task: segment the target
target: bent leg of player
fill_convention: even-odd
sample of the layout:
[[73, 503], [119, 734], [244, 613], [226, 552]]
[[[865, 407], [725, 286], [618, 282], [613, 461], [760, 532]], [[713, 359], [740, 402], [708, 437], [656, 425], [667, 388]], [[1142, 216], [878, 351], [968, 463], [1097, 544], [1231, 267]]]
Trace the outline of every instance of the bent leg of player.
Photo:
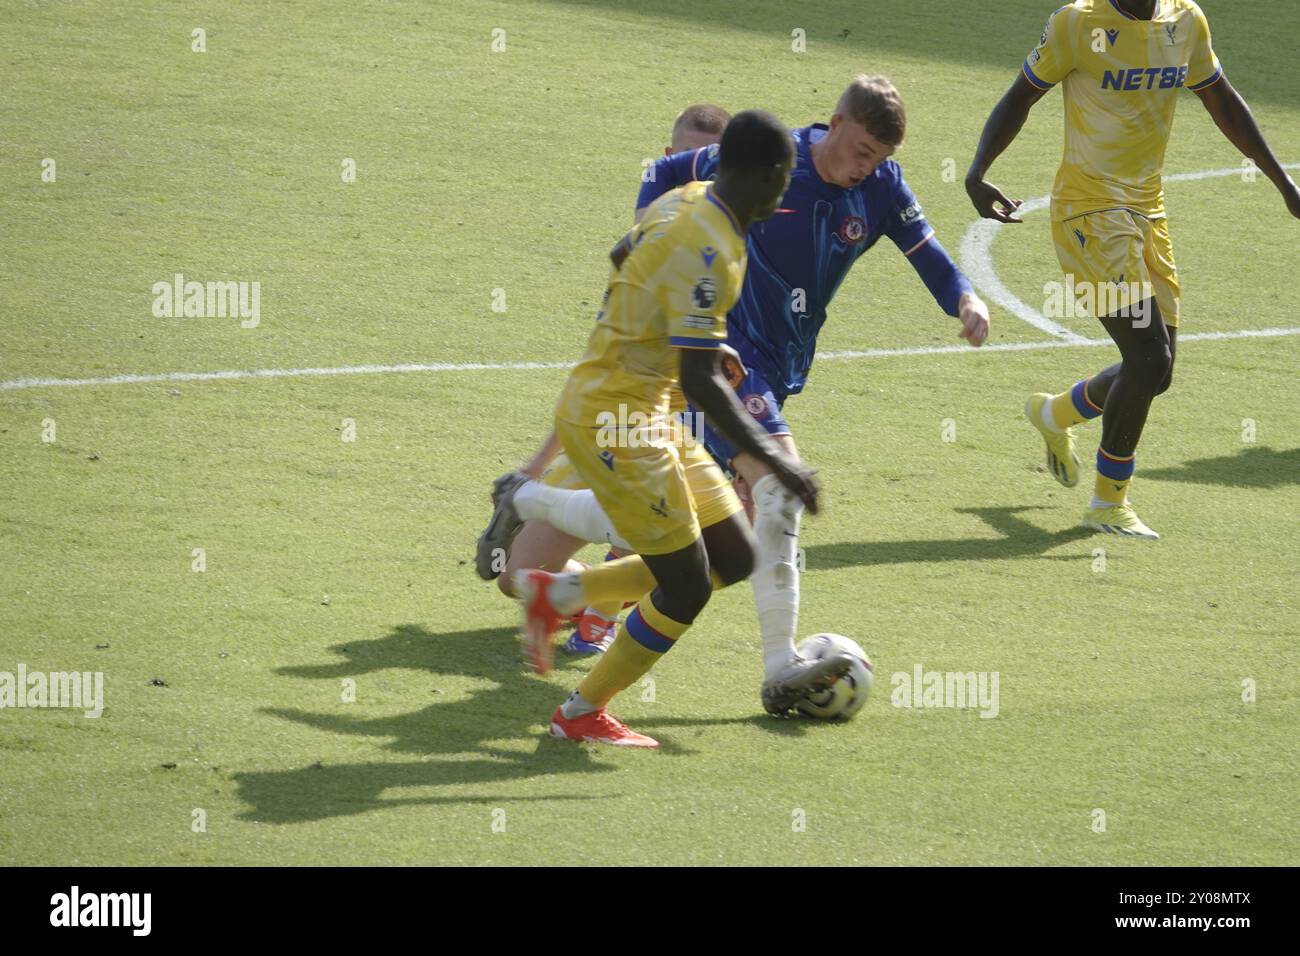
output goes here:
[[[651, 568], [637, 556], [614, 558], [612, 553], [605, 564], [576, 573], [553, 575], [533, 570], [511, 576], [519, 588], [528, 588], [528, 606], [534, 609], [530, 618], [530, 640], [549, 642], [549, 632], [559, 620], [585, 601], [607, 622], [604, 636], [617, 629], [616, 610], [646, 593], [656, 584]], [[704, 534], [711, 565], [710, 576], [714, 588], [725, 587], [748, 576], [752, 567], [753, 543], [746, 524], [737, 525], [744, 534], [738, 539], [725, 535], [722, 525], [742, 512], [742, 504], [709, 453], [690, 435], [676, 429], [674, 447], [691, 503]]]
[[658, 742], [631, 731], [604, 710], [616, 694], [640, 679], [685, 632], [708, 601], [712, 589], [709, 564], [682, 456], [675, 447], [638, 446], [605, 451], [616, 456], [616, 468], [605, 468], [588, 430], [558, 424], [557, 431], [568, 452], [619, 531], [641, 557], [621, 559], [583, 573], [582, 578], [610, 567], [638, 562], [648, 570], [655, 582], [620, 628], [612, 646], [551, 718], [551, 735], [562, 738], [585, 739], [625, 746], [656, 747]]
[[529, 481], [520, 485], [515, 491], [513, 504], [520, 516], [527, 520], [541, 520], [564, 532], [589, 542], [607, 544], [626, 551], [634, 550], [621, 537], [591, 489], [569, 489], [550, 487], [536, 481]]
[[[572, 556], [587, 543], [585, 539], [566, 533], [544, 521], [527, 520], [511, 545], [498, 581], [499, 588], [508, 596], [513, 596], [514, 572], [528, 567], [559, 573], [577, 573], [587, 567]], [[575, 618], [575, 629], [563, 646], [569, 653], [584, 654], [602, 653], [608, 647], [617, 629], [618, 617], [623, 605], [622, 601], [604, 601], [588, 607]], [[546, 487], [582, 491], [583, 483], [567, 456], [561, 452], [541, 475], [539, 481]], [[621, 555], [611, 551], [607, 560]]]
[[603, 543], [628, 551], [632, 550], [618, 535], [608, 517], [589, 489], [577, 490], [551, 486], [519, 472], [510, 472], [494, 480], [492, 495], [494, 510], [490, 522], [478, 540], [476, 548], [476, 571], [484, 580], [492, 580], [500, 574], [515, 538], [527, 521], [544, 521], [563, 532], [584, 541]]
[[1104, 432], [1097, 456], [1097, 477], [1092, 500], [1082, 519], [1085, 528], [1135, 537], [1158, 538], [1137, 516], [1127, 498], [1134, 467], [1135, 451], [1153, 397], [1168, 388], [1172, 377], [1173, 344], [1180, 303], [1177, 275], [1166, 220], [1150, 220], [1124, 210], [1086, 215], [1052, 225], [1059, 258], [1067, 274], [1074, 277], [1076, 293], [1085, 298], [1120, 349], [1122, 361], [1068, 391], [1041, 403], [1040, 429], [1049, 443], [1049, 468], [1054, 454], [1052, 432], [1068, 434], [1070, 425], [1102, 415]]
[[[494, 569], [499, 573], [498, 584], [504, 595], [513, 596], [512, 585], [513, 573], [523, 568], [537, 568], [553, 572], [580, 571], [585, 566], [571, 558], [587, 543], [585, 539], [566, 533], [543, 521], [529, 520], [527, 515], [517, 515], [525, 521], [510, 546], [506, 556], [495, 555]], [[560, 451], [541, 475], [538, 482], [548, 487], [575, 490], [583, 487], [582, 482], [567, 455]], [[523, 484], [509, 492], [511, 506]]]
[[646, 561], [660, 583], [643, 598], [621, 626], [611, 647], [551, 718], [550, 732], [553, 737], [586, 740], [631, 747], [658, 747], [655, 739], [635, 733], [605, 711], [607, 706], [616, 695], [642, 678], [688, 629], [708, 601], [711, 590], [707, 552], [702, 538], [697, 538], [690, 546], [665, 555], [644, 555]]
[[1141, 521], [1127, 499], [1135, 467], [1135, 454], [1153, 398], [1167, 385], [1172, 369], [1171, 341], [1158, 305], [1153, 298], [1101, 321], [1120, 349], [1123, 358], [1119, 372], [1110, 386], [1104, 408], [1102, 440], [1097, 453], [1097, 474], [1093, 498], [1083, 517], [1083, 526], [1093, 530], [1154, 540], [1160, 536]]
[[537, 568], [555, 573], [580, 572], [585, 566], [572, 558], [587, 542], [565, 533], [542, 521], [526, 521], [512, 543], [497, 580], [499, 588], [506, 596], [513, 597], [513, 576], [515, 571], [527, 568]]

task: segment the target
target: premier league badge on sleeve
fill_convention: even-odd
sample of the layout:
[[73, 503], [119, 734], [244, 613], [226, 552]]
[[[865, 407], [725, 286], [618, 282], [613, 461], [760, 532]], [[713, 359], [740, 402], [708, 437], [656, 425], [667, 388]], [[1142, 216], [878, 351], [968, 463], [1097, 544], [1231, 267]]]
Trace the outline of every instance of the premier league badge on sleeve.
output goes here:
[[711, 277], [705, 276], [699, 279], [692, 291], [692, 298], [696, 308], [704, 310], [712, 308], [717, 303], [717, 296], [716, 287]]

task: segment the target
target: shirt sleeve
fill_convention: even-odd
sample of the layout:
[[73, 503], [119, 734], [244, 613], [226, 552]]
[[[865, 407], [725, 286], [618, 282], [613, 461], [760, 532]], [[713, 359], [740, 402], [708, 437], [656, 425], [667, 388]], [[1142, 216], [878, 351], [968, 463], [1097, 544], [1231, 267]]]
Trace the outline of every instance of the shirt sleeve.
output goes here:
[[936, 238], [931, 237], [916, 253], [909, 257], [909, 261], [940, 307], [947, 314], [955, 317], [959, 315], [961, 298], [965, 293], [974, 291], [972, 285]]
[[937, 239], [934, 230], [926, 219], [921, 205], [903, 177], [900, 168], [895, 167], [890, 190], [892, 209], [883, 230], [906, 257], [942, 309], [949, 315], [957, 316], [960, 297], [966, 292], [973, 291], [969, 282]]
[[894, 180], [890, 183], [889, 198], [891, 209], [886, 219], [883, 230], [901, 251], [910, 258], [935, 235], [926, 218], [921, 205], [901, 174], [901, 170], [895, 170]]
[[664, 193], [693, 181], [712, 178], [716, 173], [716, 162], [717, 146], [716, 145], [662, 157], [643, 171], [642, 182], [636, 205], [637, 211], [646, 208]]
[[709, 246], [702, 248], [684, 247], [674, 254], [670, 276], [661, 287], [662, 304], [667, 317], [667, 329], [670, 346], [680, 348], [718, 348], [725, 342], [727, 334], [726, 314], [731, 303], [726, 302], [728, 285], [727, 264], [721, 253]]
[[1204, 89], [1212, 85], [1222, 77], [1223, 71], [1220, 63], [1212, 48], [1211, 34], [1208, 22], [1203, 12], [1197, 7], [1194, 11], [1194, 39], [1190, 52], [1187, 87], [1194, 91]]
[[1039, 89], [1046, 90], [1058, 83], [1074, 70], [1074, 46], [1072, 8], [1060, 7], [1049, 19], [1038, 44], [1028, 55], [1021, 70], [1028, 81]]

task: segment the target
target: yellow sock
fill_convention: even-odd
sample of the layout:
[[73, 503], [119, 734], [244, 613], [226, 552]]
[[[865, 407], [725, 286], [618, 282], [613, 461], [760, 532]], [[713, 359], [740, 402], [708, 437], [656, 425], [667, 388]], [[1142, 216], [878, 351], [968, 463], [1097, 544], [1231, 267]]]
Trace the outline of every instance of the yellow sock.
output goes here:
[[653, 575], [640, 557], [635, 554], [590, 568], [581, 573], [580, 580], [583, 600], [590, 606], [616, 602], [619, 608], [626, 601], [634, 600], [656, 587], [656, 582]]
[[609, 620], [613, 620], [619, 615], [623, 608], [625, 601], [613, 599], [611, 600], [593, 602], [588, 605], [589, 610]]
[[[612, 598], [604, 600], [589, 601], [588, 608], [603, 617], [610, 620], [616, 619], [626, 603], [626, 599], [620, 598]], [[727, 586], [715, 570], [711, 570], [711, 579], [714, 590], [719, 590]], [[604, 589], [615, 585], [598, 583], [598, 587]], [[652, 576], [649, 584], [652, 589], [656, 585]], [[584, 580], [584, 596], [589, 592]], [[629, 587], [632, 577], [628, 571]]]
[[1097, 457], [1097, 470], [1094, 494], [1095, 498], [1094, 507], [1099, 501], [1107, 505], [1120, 505], [1126, 500], [1135, 467], [1135, 454], [1124, 457], [1111, 455], [1099, 447]]
[[630, 686], [647, 673], [687, 630], [690, 625], [677, 622], [658, 611], [647, 594], [620, 626], [614, 642], [580, 684], [577, 691], [585, 701], [598, 708], [604, 708], [616, 694]]
[[1072, 388], [1052, 397], [1048, 403], [1052, 419], [1057, 428], [1062, 430], [1095, 418], [1102, 414], [1102, 409], [1098, 407], [1088, 398], [1086, 388], [1089, 380], [1086, 379], [1075, 384]]

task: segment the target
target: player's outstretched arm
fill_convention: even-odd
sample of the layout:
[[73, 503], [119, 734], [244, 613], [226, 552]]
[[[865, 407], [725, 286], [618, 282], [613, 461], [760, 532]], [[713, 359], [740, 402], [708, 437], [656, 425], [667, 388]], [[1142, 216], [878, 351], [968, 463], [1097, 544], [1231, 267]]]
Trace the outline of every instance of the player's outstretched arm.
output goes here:
[[1253, 161], [1259, 169], [1281, 192], [1292, 215], [1300, 219], [1300, 189], [1275, 158], [1245, 101], [1224, 76], [1209, 86], [1195, 91], [1204, 106], [1226, 138], [1244, 155]]
[[745, 410], [722, 371], [722, 355], [719, 349], [689, 349], [681, 349], [680, 384], [687, 399], [700, 411], [742, 452], [753, 456], [767, 466], [785, 488], [801, 499], [810, 513], [817, 513], [819, 490], [810, 470], [800, 462], [786, 454], [767, 432], [763, 430]]
[[1022, 221], [1012, 214], [1023, 202], [1019, 200], [1009, 200], [998, 187], [986, 181], [985, 177], [994, 161], [1008, 148], [1023, 127], [1030, 110], [1046, 91], [1035, 86], [1021, 73], [990, 114], [985, 126], [974, 158], [966, 176], [965, 185], [972, 202], [981, 216], [1005, 223], [1018, 223]]

